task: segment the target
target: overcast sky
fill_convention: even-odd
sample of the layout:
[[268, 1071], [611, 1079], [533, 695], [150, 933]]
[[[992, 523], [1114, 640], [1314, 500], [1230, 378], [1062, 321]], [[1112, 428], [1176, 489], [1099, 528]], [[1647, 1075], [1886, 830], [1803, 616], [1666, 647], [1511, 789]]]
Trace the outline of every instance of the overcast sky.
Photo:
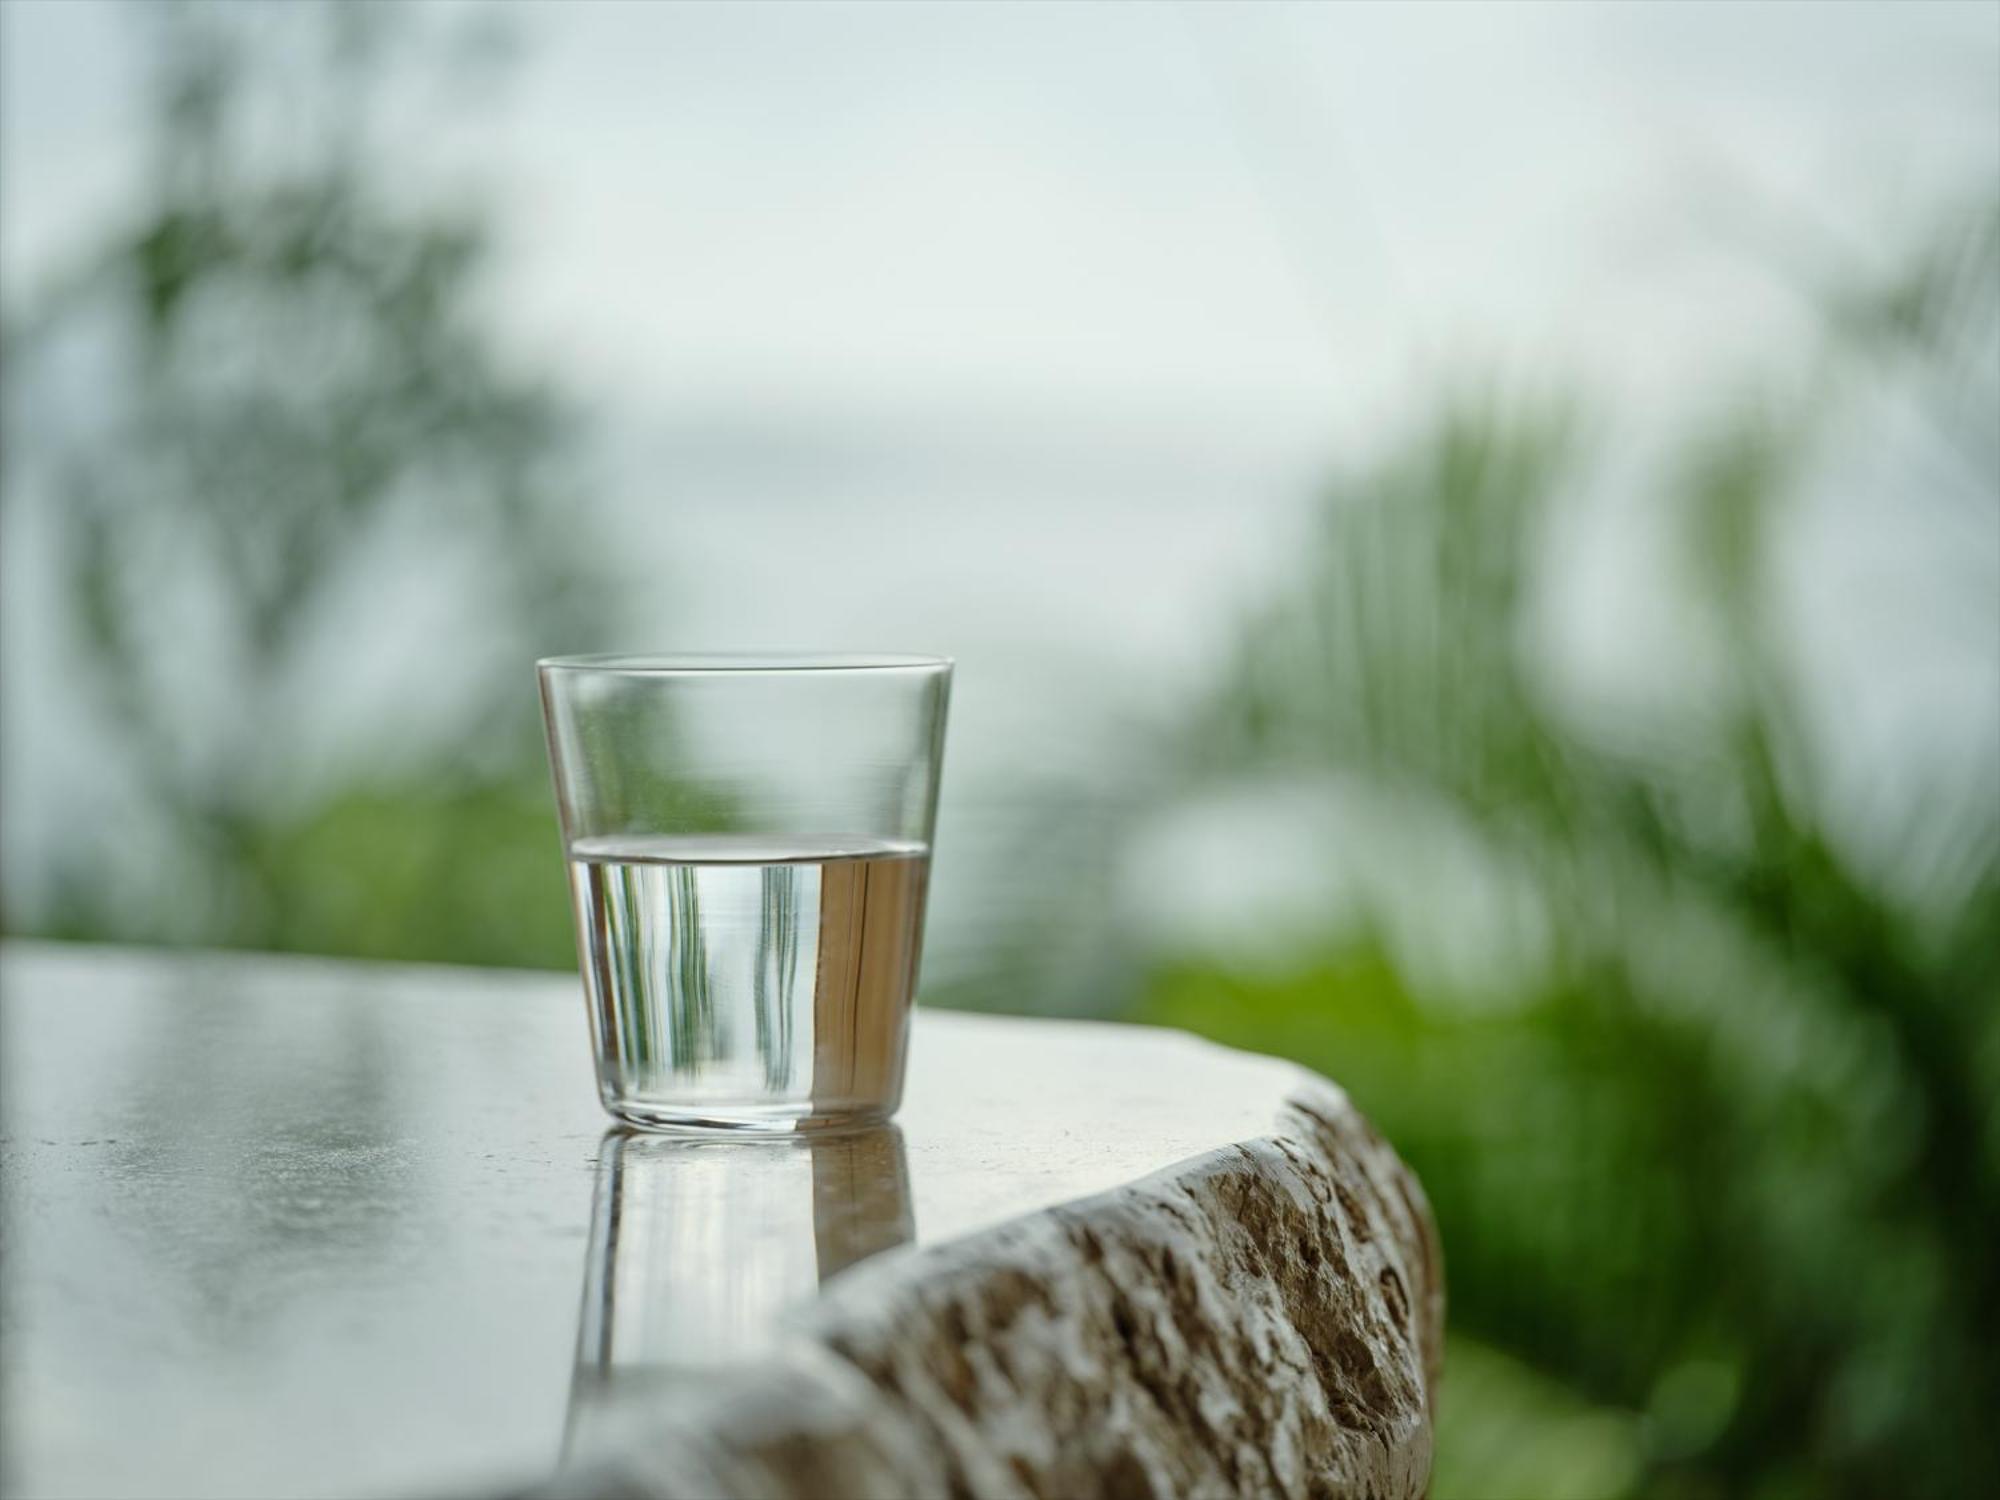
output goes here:
[[[2000, 5], [1832, 4], [1127, 6], [562, 3], [505, 7], [524, 43], [504, 110], [426, 120], [396, 154], [412, 172], [471, 169], [493, 187], [508, 250], [503, 316], [511, 334], [608, 399], [683, 403], [1087, 405], [1107, 416], [1215, 416], [1225, 423], [1370, 421], [1420, 372], [1458, 356], [1568, 364], [1602, 387], [1654, 396], [1787, 327], [1788, 302], [1726, 232], [1738, 192], [1859, 238], [1892, 226], [1987, 153], [2000, 111]], [[133, 169], [137, 99], [131, 13], [93, 0], [7, 0], [0, 105], [4, 273], [12, 294], [116, 207]]]

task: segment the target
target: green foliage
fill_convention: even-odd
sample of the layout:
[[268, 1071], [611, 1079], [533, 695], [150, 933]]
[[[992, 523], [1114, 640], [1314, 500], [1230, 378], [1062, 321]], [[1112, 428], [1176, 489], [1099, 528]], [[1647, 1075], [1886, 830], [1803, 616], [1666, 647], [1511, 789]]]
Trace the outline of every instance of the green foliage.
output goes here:
[[315, 810], [309, 822], [272, 831], [264, 861], [279, 872], [273, 883], [298, 897], [272, 914], [275, 947], [305, 952], [338, 952], [370, 957], [565, 969], [575, 963], [575, 943], [566, 882], [545, 786], [470, 784], [460, 788], [428, 779], [410, 785], [356, 789]]
[[[80, 935], [502, 962], [567, 963], [566, 917], [527, 663], [547, 649], [588, 649], [604, 631], [612, 595], [578, 522], [574, 422], [553, 393], [507, 369], [485, 339], [477, 295], [485, 239], [477, 216], [387, 197], [371, 131], [388, 45], [420, 21], [394, 7], [178, 5], [137, 10], [154, 34], [152, 161], [140, 210], [8, 327], [10, 464], [33, 472], [57, 536], [78, 680], [100, 711], [131, 826], [109, 833], [79, 829], [35, 927]], [[312, 690], [332, 657], [352, 668], [361, 649], [345, 641], [392, 554], [472, 597], [475, 617], [441, 640], [390, 642], [409, 701], [369, 752], [332, 768], [317, 761], [326, 720]]]
[[1642, 1418], [1589, 1405], [1568, 1388], [1473, 1340], [1455, 1337], [1447, 1341], [1447, 1385], [1437, 1424], [1437, 1456], [1431, 1483], [1434, 1495], [1532, 1496], [1537, 1500], [1601, 1500], [1629, 1493], [1638, 1474], [1644, 1446]]
[[[1447, 1402], [1438, 1494], [1969, 1495], [2000, 1488], [1993, 1447], [1973, 1437], [2000, 1397], [1999, 1117], [1994, 1106], [2000, 1037], [2000, 809], [1990, 775], [1930, 789], [1922, 815], [1891, 827], [1843, 805], [1795, 663], [1770, 607], [1778, 519], [1805, 494], [1800, 480], [1894, 344], [1900, 385], [1923, 392], [1954, 501], [1990, 527], [2000, 515], [2000, 403], [1993, 396], [2000, 239], [1985, 212], [1950, 224], [1911, 273], [1834, 298], [1836, 343], [1798, 406], [1734, 410], [1696, 442], [1660, 496], [1681, 549], [1659, 562], [1681, 582], [1685, 634], [1720, 642], [1713, 679], [1697, 697], [1614, 734], [1569, 710], [1533, 666], [1537, 563], [1589, 472], [1570, 416], [1478, 400], [1454, 402], [1399, 458], [1334, 490], [1298, 579], [1245, 629], [1231, 668], [1182, 736], [1189, 785], [1319, 775], [1354, 803], [1392, 811], [1408, 835], [1358, 844], [1362, 864], [1418, 860], [1423, 830], [1445, 827], [1489, 875], [1517, 929], [1475, 984], [1443, 977], [1428, 951], [1465, 947], [1459, 912], [1441, 895], [1412, 922], [1367, 893], [1358, 925], [1253, 965], [1190, 957], [1158, 965], [1142, 1013], [1306, 1062], [1342, 1080], [1411, 1160], [1430, 1189], [1450, 1262], [1453, 1328], [1495, 1353]], [[1609, 1446], [1522, 1443], [1494, 1468], [1448, 1447], [1533, 1410], [1505, 1360], [1605, 1417]], [[1965, 618], [1992, 630], [1992, 581], [1973, 578]]]

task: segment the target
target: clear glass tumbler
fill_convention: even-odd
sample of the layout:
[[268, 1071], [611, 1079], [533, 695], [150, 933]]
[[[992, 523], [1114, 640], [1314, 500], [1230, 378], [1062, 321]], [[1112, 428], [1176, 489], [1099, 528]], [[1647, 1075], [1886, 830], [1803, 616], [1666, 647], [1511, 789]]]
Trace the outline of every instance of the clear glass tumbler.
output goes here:
[[785, 1132], [862, 1126], [886, 1120], [900, 1103], [910, 1009], [917, 977], [951, 670], [949, 659], [925, 656], [685, 655], [553, 657], [538, 664], [559, 816], [574, 898], [580, 957], [602, 1100], [611, 1115], [638, 1127]]

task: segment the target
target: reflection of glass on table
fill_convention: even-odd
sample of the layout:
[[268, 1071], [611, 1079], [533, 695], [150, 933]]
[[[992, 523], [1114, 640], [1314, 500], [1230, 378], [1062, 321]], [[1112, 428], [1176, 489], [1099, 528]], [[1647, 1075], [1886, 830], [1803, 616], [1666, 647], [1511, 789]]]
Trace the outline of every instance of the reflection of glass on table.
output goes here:
[[914, 1227], [902, 1137], [893, 1125], [846, 1134], [768, 1139], [701, 1139], [610, 1130], [601, 1144], [565, 1449], [569, 1450], [620, 1403], [666, 1384], [751, 1357], [776, 1342], [781, 1314], [845, 1268], [913, 1239]]

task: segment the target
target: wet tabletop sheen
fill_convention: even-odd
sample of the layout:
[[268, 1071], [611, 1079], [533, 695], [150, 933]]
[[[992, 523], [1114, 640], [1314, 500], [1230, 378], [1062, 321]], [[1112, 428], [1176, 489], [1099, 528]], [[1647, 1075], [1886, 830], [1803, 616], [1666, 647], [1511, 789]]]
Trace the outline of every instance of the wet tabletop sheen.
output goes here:
[[578, 983], [568, 976], [11, 944], [0, 957], [0, 1489], [18, 1496], [350, 1495], [477, 1491], [541, 1477], [627, 1376], [693, 1371], [757, 1353], [782, 1315], [858, 1260], [894, 1255], [1132, 1181], [1201, 1151], [1266, 1133], [1296, 1076], [1289, 1067], [1153, 1029], [918, 1012], [905, 1106], [893, 1128], [817, 1141], [697, 1141], [612, 1134], [595, 1100]]

